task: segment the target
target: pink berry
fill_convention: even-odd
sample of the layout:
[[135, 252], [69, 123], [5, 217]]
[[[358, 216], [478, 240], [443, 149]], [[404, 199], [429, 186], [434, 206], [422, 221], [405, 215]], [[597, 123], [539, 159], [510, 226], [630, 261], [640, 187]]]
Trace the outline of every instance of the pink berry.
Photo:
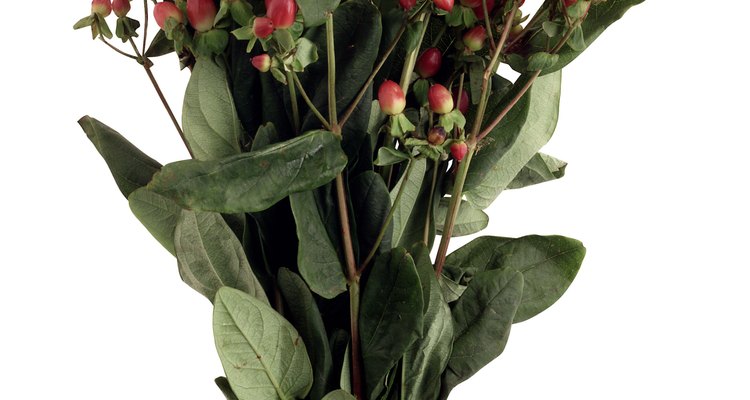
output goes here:
[[434, 5], [439, 9], [449, 12], [452, 11], [454, 4], [454, 0], [433, 0]]
[[578, 0], [563, 0], [565, 7], [570, 7], [576, 4]]
[[199, 32], [205, 32], [212, 29], [217, 12], [216, 6], [213, 0], [187, 0], [187, 14], [190, 24]]
[[453, 99], [457, 104], [457, 108], [463, 115], [467, 114], [470, 105], [469, 100], [469, 96], [467, 90], [463, 89], [461, 93], [460, 99], [457, 98], [458, 90], [459, 89], [455, 89], [453, 93]]
[[399, 0], [399, 3], [402, 8], [407, 11], [414, 7], [416, 4], [417, 0]]
[[[480, 1], [480, 3], [478, 7], [473, 7], [473, 10], [477, 19], [482, 20], [484, 20], [484, 10], [483, 6]], [[493, 0], [487, 0], [486, 2], [488, 13], [490, 17], [495, 5], [495, 1]]]
[[461, 162], [465, 157], [468, 152], [468, 147], [465, 142], [461, 141], [462, 142], [456, 142], [451, 145], [450, 149], [451, 153], [456, 161]]
[[259, 17], [254, 19], [253, 28], [254, 34], [259, 38], [264, 39], [268, 37], [272, 34], [274, 30], [274, 26], [273, 22], [270, 18], [264, 17]]
[[273, 21], [275, 28], [280, 29], [286, 29], [292, 26], [296, 20], [297, 8], [297, 3], [293, 0], [266, 0], [267, 10], [267, 17]]
[[405, 96], [400, 86], [395, 81], [386, 80], [381, 85], [378, 91], [378, 100], [382, 111], [386, 114], [391, 116], [400, 114], [404, 111], [406, 104]]
[[131, 8], [130, 0], [112, 0], [112, 8], [114, 12], [117, 17], [121, 18], [127, 15]]
[[156, 21], [160, 28], [164, 29], [165, 23], [170, 17], [180, 23], [183, 23], [183, 14], [175, 4], [170, 2], [162, 2], [155, 5], [153, 13]]
[[454, 109], [454, 102], [451, 93], [442, 85], [436, 84], [431, 86], [428, 92], [428, 99], [431, 110], [438, 114], [446, 114], [450, 112]]
[[440, 50], [433, 47], [426, 50], [420, 55], [416, 63], [416, 71], [419, 76], [423, 78], [429, 78], [435, 76], [440, 70], [442, 63], [442, 54]]
[[99, 15], [102, 17], [106, 17], [111, 14], [112, 10], [112, 5], [110, 0], [93, 0], [91, 5], [91, 9], [92, 13]]
[[261, 72], [269, 72], [271, 65], [271, 57], [267, 54], [262, 54], [252, 58], [251, 61], [252, 65]]
[[487, 36], [486, 29], [482, 26], [476, 26], [465, 33], [463, 37], [463, 42], [466, 47], [470, 50], [475, 52], [481, 50], [484, 46]]
[[446, 141], [447, 134], [444, 128], [440, 126], [436, 126], [431, 128], [427, 135], [427, 139], [430, 144], [437, 146], [441, 145]]

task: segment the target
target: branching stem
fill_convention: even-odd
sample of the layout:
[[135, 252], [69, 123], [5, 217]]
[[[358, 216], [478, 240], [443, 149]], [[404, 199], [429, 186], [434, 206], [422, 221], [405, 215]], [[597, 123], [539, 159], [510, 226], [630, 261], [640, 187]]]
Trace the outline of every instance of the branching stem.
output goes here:
[[330, 131], [332, 128], [330, 124], [314, 104], [308, 95], [301, 83], [296, 73], [292, 72], [292, 76], [294, 83], [298, 89], [299, 93], [310, 109], [313, 113], [318, 119], [325, 128]]

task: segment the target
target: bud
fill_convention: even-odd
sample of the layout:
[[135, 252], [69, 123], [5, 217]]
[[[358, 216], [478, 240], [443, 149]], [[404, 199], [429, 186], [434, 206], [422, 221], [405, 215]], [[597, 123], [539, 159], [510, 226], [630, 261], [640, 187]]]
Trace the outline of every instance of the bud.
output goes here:
[[416, 71], [419, 76], [423, 78], [429, 78], [435, 76], [440, 70], [442, 63], [442, 54], [440, 50], [433, 47], [426, 50], [421, 54], [416, 63]]
[[399, 0], [399, 3], [403, 9], [407, 11], [414, 7], [416, 4], [417, 0]]
[[445, 129], [441, 126], [435, 126], [428, 131], [427, 138], [428, 142], [433, 145], [437, 146], [441, 145], [445, 142], [447, 135]]
[[436, 84], [431, 86], [428, 92], [428, 99], [431, 110], [438, 114], [446, 114], [452, 111], [454, 107], [453, 99], [451, 93], [442, 85]]
[[576, 4], [578, 0], [563, 0], [565, 7], [570, 7]]
[[[474, 7], [473, 9], [474, 13], [478, 20], [484, 20], [484, 10], [480, 0], [480, 3], [478, 7]], [[491, 14], [495, 6], [495, 1], [493, 0], [487, 0], [486, 2], [487, 6], [488, 14], [492, 15]]]
[[112, 10], [112, 5], [110, 0], [93, 0], [91, 6], [91, 13], [99, 15], [102, 17], [106, 17], [111, 14]]
[[378, 91], [378, 100], [382, 111], [386, 114], [391, 116], [401, 114], [405, 108], [406, 102], [404, 94], [400, 86], [396, 82], [389, 80], [385, 80], [381, 85]]
[[262, 54], [251, 58], [252, 65], [261, 72], [269, 72], [271, 65], [271, 57], [267, 54]]
[[112, 0], [112, 8], [114, 12], [117, 17], [121, 18], [127, 15], [131, 8], [130, 0]]
[[469, 96], [467, 90], [463, 89], [459, 100], [458, 95], [458, 89], [455, 89], [453, 93], [453, 99], [457, 104], [457, 108], [462, 114], [466, 115], [469, 109]]
[[481, 50], [484, 46], [487, 37], [486, 30], [483, 26], [476, 26], [465, 33], [463, 37], [463, 42], [466, 47], [470, 50], [475, 52]]
[[175, 19], [178, 23], [183, 23], [183, 14], [179, 9], [174, 3], [166, 2], [162, 2], [155, 5], [153, 13], [156, 21], [160, 28], [164, 29], [166, 21], [170, 18]]
[[212, 29], [217, 12], [215, 4], [213, 0], [187, 0], [187, 6], [186, 8], [188, 19], [191, 25], [197, 32], [205, 32]]
[[259, 17], [254, 19], [253, 26], [253, 30], [255, 35], [259, 38], [264, 39], [268, 37], [273, 33], [274, 29], [274, 25], [271, 19], [266, 17]]
[[454, 0], [433, 0], [434, 5], [439, 9], [449, 12], [451, 12], [453, 8], [454, 4]]
[[297, 11], [297, 3], [293, 0], [266, 0], [267, 10], [267, 17], [273, 21], [275, 28], [280, 29], [286, 29], [292, 26], [295, 22]]
[[522, 25], [516, 25], [512, 27], [509, 33], [509, 37], [512, 41], [514, 39], [523, 32], [524, 29]]
[[460, 3], [464, 6], [471, 8], [472, 8], [482, 7], [482, 0], [460, 0]]
[[468, 147], [465, 142], [461, 141], [462, 142], [456, 142], [451, 145], [450, 149], [451, 153], [456, 161], [461, 162], [464, 158], [468, 152]]

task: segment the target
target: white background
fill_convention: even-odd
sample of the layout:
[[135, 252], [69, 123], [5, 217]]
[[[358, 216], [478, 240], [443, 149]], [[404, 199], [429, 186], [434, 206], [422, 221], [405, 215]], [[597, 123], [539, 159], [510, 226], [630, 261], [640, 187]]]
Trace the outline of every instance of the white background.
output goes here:
[[[748, 228], [748, 91], [746, 21], [750, 5], [740, 0], [718, 2], [650, 0], [631, 11], [565, 71], [560, 121], [556, 135], [544, 151], [570, 162], [567, 176], [559, 181], [504, 194], [491, 209], [491, 227], [483, 233], [497, 235], [562, 234], [583, 240], [589, 252], [578, 278], [560, 302], [535, 319], [515, 326], [504, 355], [454, 391], [453, 399], [748, 399], [750, 363]], [[0, 146], [0, 399], [222, 399], [212, 380], [222, 374], [211, 336], [211, 305], [181, 282], [174, 261], [133, 218], [106, 167], [75, 121], [87, 113], [109, 124], [163, 164], [187, 156], [141, 69], [70, 26], [89, 11], [87, 0], [45, 2], [4, 2], [0, 38], [2, 52]], [[178, 71], [175, 59], [157, 59], [156, 72], [173, 106], [179, 111], [187, 73]]]

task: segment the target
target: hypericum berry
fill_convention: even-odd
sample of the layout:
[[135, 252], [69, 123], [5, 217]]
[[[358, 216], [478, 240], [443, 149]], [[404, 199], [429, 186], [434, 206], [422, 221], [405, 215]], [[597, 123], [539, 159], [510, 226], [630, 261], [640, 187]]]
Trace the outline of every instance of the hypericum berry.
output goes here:
[[435, 126], [428, 131], [427, 138], [428, 142], [433, 145], [437, 146], [441, 145], [445, 142], [447, 135], [445, 129], [441, 126]]
[[187, 5], [186, 7], [188, 19], [191, 25], [197, 32], [205, 32], [212, 29], [217, 12], [216, 6], [213, 0], [187, 0]]
[[576, 4], [578, 0], [563, 0], [565, 7], [570, 7]]
[[269, 18], [265, 17], [259, 17], [254, 19], [253, 26], [253, 30], [255, 35], [259, 38], [264, 39], [268, 37], [273, 33], [274, 29], [274, 25], [273, 21]]
[[428, 102], [432, 111], [438, 114], [445, 114], [451, 112], [454, 108], [454, 102], [451, 93], [442, 85], [436, 84], [431, 86], [428, 92]]
[[463, 37], [463, 42], [466, 47], [467, 48], [472, 51], [477, 51], [481, 50], [484, 46], [487, 36], [486, 29], [482, 26], [476, 26], [465, 33]]
[[399, 0], [399, 3], [402, 8], [407, 11], [414, 7], [416, 4], [417, 0]]
[[455, 160], [459, 162], [462, 161], [468, 152], [468, 147], [466, 143], [462, 141], [460, 142], [456, 142], [451, 145], [450, 150]]
[[[473, 10], [477, 19], [482, 20], [484, 20], [484, 10], [480, 0], [480, 3], [478, 7], [473, 7]], [[495, 1], [493, 0], [487, 0], [486, 2], [488, 13], [490, 16], [495, 6]]]
[[257, 69], [261, 72], [269, 72], [271, 65], [271, 57], [267, 54], [263, 54], [256, 56], [251, 59], [251, 64]]
[[389, 80], [385, 80], [381, 85], [378, 91], [378, 100], [382, 111], [386, 114], [391, 116], [400, 114], [404, 111], [406, 103], [405, 96], [400, 86], [396, 82]]
[[130, 0], [112, 0], [112, 8], [114, 12], [117, 17], [121, 18], [127, 15], [131, 8]]
[[429, 78], [435, 76], [440, 70], [442, 63], [442, 52], [437, 48], [432, 47], [426, 50], [420, 55], [416, 63], [416, 71], [419, 76], [423, 78]]
[[460, 0], [460, 3], [464, 6], [471, 8], [481, 7], [482, 5], [482, 0]]
[[512, 26], [510, 31], [509, 33], [509, 37], [512, 41], [514, 39], [523, 32], [524, 29], [523, 26], [519, 25], [514, 25], [516, 26]]
[[91, 6], [91, 13], [99, 15], [102, 17], [106, 17], [111, 14], [112, 10], [112, 5], [110, 0], [93, 0]]
[[460, 99], [458, 99], [458, 89], [455, 89], [453, 93], [453, 99], [457, 104], [456, 108], [463, 114], [467, 114], [470, 105], [469, 101], [469, 95], [467, 90], [463, 89], [461, 93]]
[[178, 23], [183, 23], [183, 15], [179, 8], [173, 3], [169, 2], [162, 2], [155, 5], [153, 13], [156, 21], [160, 28], [164, 29], [166, 21], [170, 18], [175, 19]]
[[291, 27], [295, 22], [297, 11], [297, 5], [295, 0], [266, 0], [267, 10], [267, 17], [273, 21], [275, 28], [280, 29], [285, 29]]
[[439, 9], [441, 9], [448, 12], [452, 11], [454, 4], [454, 0], [433, 0], [434, 5]]

